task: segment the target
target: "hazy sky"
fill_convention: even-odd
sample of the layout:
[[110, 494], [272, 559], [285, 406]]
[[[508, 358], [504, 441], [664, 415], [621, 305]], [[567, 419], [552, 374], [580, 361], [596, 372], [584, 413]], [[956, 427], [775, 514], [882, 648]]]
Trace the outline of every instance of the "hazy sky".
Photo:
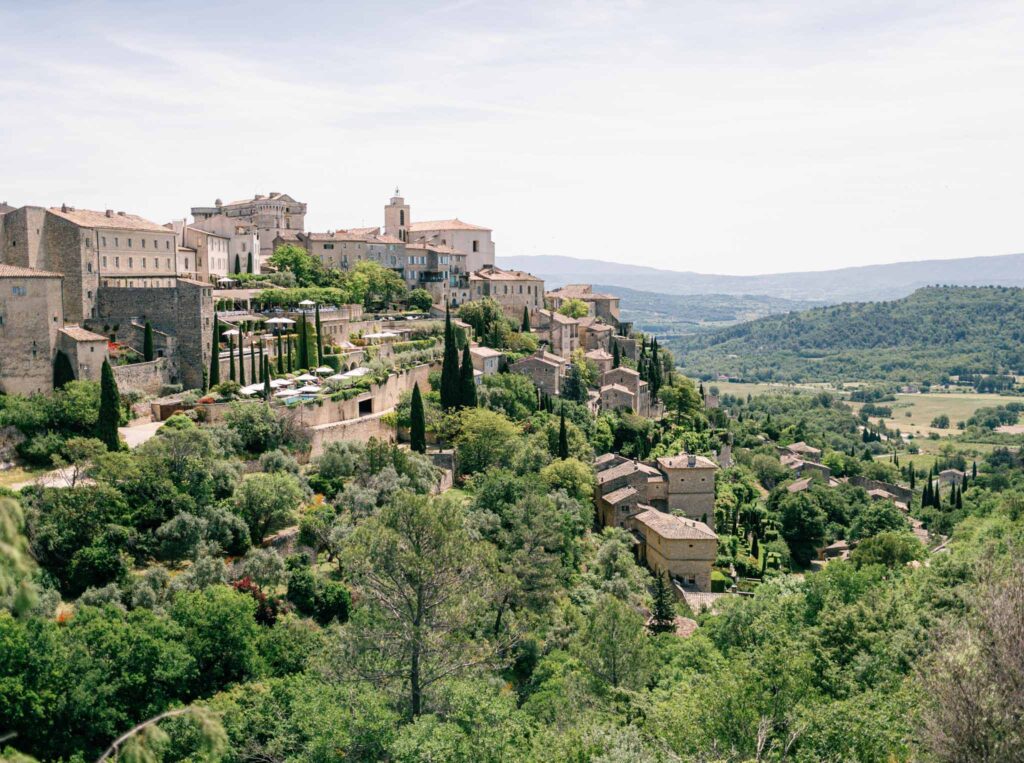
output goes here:
[[0, 201], [129, 210], [163, 223], [196, 205], [282, 190], [309, 204], [307, 230], [376, 224], [396, 183], [411, 204], [413, 220], [456, 216], [493, 227], [500, 254], [560, 254], [715, 273], [756, 273], [1024, 251], [1024, 51], [1024, 2], [859, 0], [618, 2], [354, 2], [16, 2], [0, 0]]

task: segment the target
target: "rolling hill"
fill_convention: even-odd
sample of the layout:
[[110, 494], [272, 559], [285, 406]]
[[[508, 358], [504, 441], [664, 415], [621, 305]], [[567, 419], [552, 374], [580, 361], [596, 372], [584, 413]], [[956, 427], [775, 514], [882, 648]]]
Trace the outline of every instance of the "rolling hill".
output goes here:
[[708, 378], [723, 374], [748, 380], [834, 381], [870, 380], [917, 381], [939, 382], [948, 375], [1020, 373], [1024, 367], [1024, 289], [1004, 287], [928, 287], [896, 301], [843, 304], [767, 317], [710, 332], [675, 338], [668, 343], [687, 374]]
[[810, 272], [801, 272], [748, 276], [729, 276], [667, 270], [626, 264], [548, 255], [498, 257], [498, 266], [526, 270], [544, 278], [549, 286], [582, 281], [610, 284], [631, 289], [683, 295], [725, 294], [730, 295], [764, 295], [782, 299], [826, 302], [865, 301], [901, 298], [921, 287], [935, 285], [954, 285], [971, 286], [994, 285], [1024, 287], [1024, 254], [1006, 255], [895, 263]]

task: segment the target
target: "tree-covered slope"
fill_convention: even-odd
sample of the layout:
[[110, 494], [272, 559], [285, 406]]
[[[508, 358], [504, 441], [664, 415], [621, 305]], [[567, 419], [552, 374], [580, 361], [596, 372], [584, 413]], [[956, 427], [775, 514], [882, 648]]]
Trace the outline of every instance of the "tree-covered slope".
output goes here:
[[713, 332], [680, 339], [673, 347], [688, 372], [704, 376], [725, 374], [746, 379], [829, 380], [884, 379], [912, 381], [938, 381], [951, 374], [1007, 374], [1024, 369], [1024, 289], [1004, 287], [928, 287], [902, 299], [888, 302], [850, 303], [767, 317]]

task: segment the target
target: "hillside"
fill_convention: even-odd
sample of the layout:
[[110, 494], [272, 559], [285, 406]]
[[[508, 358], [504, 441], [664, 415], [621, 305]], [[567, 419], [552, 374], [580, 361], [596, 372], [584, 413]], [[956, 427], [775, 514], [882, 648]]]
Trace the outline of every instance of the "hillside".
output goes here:
[[623, 320], [630, 321], [640, 330], [668, 338], [764, 317], [770, 315], [808, 309], [821, 303], [791, 300], [761, 295], [736, 295], [714, 294], [682, 295], [644, 291], [606, 284], [594, 284], [595, 291], [613, 294], [621, 298], [620, 308]]
[[943, 260], [929, 260], [846, 268], [833, 270], [746, 276], [731, 276], [667, 270], [617, 263], [557, 256], [510, 256], [498, 258], [498, 266], [528, 270], [543, 278], [552, 286], [583, 280], [613, 284], [631, 289], [650, 290], [671, 294], [768, 295], [777, 298], [826, 302], [865, 301], [900, 298], [928, 285], [952, 285], [973, 286], [994, 285], [1024, 287], [1024, 253]]
[[893, 302], [851, 303], [768, 317], [707, 333], [677, 339], [669, 343], [688, 373], [706, 378], [722, 374], [753, 380], [846, 380], [885, 379], [905, 381], [938, 381], [948, 374], [1020, 372], [1024, 365], [1024, 289], [1001, 287], [930, 287]]

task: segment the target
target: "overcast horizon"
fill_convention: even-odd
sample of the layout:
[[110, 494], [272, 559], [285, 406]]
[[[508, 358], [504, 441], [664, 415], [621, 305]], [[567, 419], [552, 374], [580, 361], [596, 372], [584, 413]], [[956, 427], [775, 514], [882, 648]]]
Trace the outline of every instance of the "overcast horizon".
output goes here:
[[1002, 255], [1024, 251], [1020, 227], [1024, 62], [1018, 43], [1024, 33], [1024, 4], [1008, 2], [782, 2], [571, 2], [454, 2], [281, 6], [257, 0], [246, 4], [43, 3], [23, 7], [0, 2], [0, 201], [130, 211], [161, 223], [187, 215], [190, 207], [280, 190], [308, 204], [307, 231], [382, 224], [382, 208], [398, 184], [416, 220], [457, 217], [493, 228], [499, 256], [544, 254], [620, 262], [681, 271], [739, 275], [821, 270], [904, 261]]

